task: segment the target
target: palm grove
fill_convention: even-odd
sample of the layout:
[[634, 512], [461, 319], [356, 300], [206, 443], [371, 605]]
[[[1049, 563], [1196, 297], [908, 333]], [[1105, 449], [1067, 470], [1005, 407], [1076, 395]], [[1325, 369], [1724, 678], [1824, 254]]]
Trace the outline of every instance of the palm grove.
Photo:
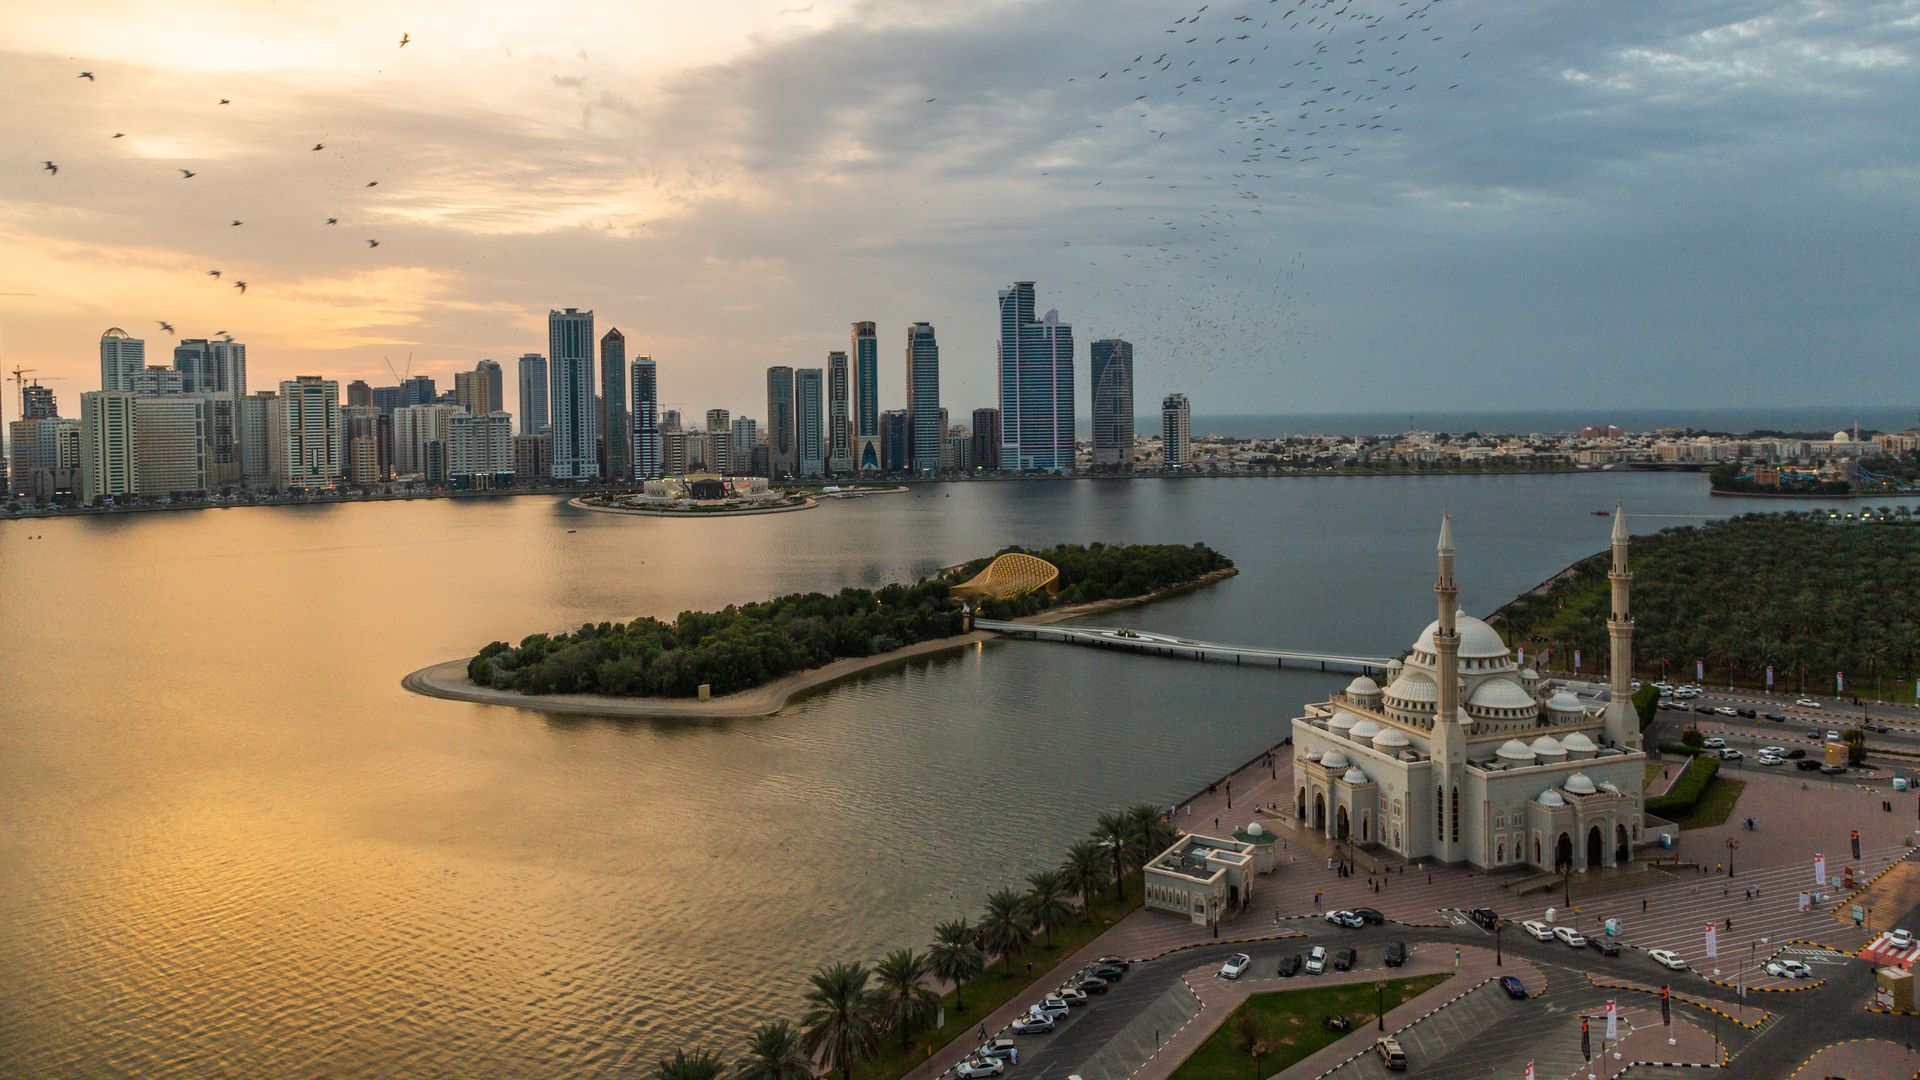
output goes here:
[[[1711, 681], [1758, 687], [1764, 684], [1767, 667], [1774, 667], [1776, 689], [1831, 688], [1836, 673], [1845, 672], [1847, 691], [1884, 697], [1889, 679], [1903, 697], [1920, 671], [1920, 532], [1907, 517], [1891, 510], [1871, 524], [1830, 518], [1826, 511], [1746, 515], [1697, 527], [1679, 527], [1634, 540], [1635, 659], [1642, 671], [1691, 676], [1696, 661], [1703, 662]], [[1514, 642], [1553, 649], [1556, 663], [1569, 664], [1578, 648], [1585, 664], [1602, 664], [1606, 648], [1607, 556], [1603, 552], [1583, 561], [1548, 588], [1516, 599], [1500, 613]]]
[[[921, 642], [954, 636], [963, 632], [963, 616], [947, 590], [982, 570], [991, 559], [986, 557], [919, 582], [890, 584], [876, 591], [847, 587], [834, 594], [804, 593], [707, 612], [684, 611], [670, 623], [651, 618], [585, 625], [570, 633], [529, 635], [516, 646], [493, 641], [468, 662], [468, 675], [473, 684], [530, 694], [589, 693], [616, 696], [689, 697], [705, 683], [716, 696], [733, 693], [841, 659], [876, 655]], [[1062, 545], [1031, 553], [1059, 567], [1062, 586], [1057, 596], [1038, 592], [1009, 600], [987, 600], [978, 607], [985, 618], [1012, 618], [1057, 605], [1143, 596], [1232, 567], [1231, 561], [1205, 545]]]
[[[937, 1046], [972, 1026], [968, 1014], [984, 1015], [1029, 985], [1015, 965], [1031, 952], [1052, 953], [1055, 935], [1078, 929], [1092, 936], [1108, 890], [1120, 909], [1137, 902], [1141, 888], [1134, 874], [1179, 836], [1159, 807], [1142, 805], [1100, 815], [1089, 837], [1070, 845], [1058, 866], [1028, 874], [1023, 886], [998, 889], [987, 896], [979, 919], [954, 918], [937, 925], [926, 948], [900, 947], [871, 963], [833, 962], [811, 974], [799, 1021], [775, 1020], [756, 1026], [732, 1065], [707, 1049], [680, 1049], [656, 1065], [657, 1080], [806, 1080], [821, 1069], [851, 1080], [857, 1068], [876, 1076], [899, 1075]], [[991, 993], [968, 1000], [968, 987], [984, 975], [998, 976]], [[950, 1014], [946, 1028], [935, 1027], [942, 1008]]]

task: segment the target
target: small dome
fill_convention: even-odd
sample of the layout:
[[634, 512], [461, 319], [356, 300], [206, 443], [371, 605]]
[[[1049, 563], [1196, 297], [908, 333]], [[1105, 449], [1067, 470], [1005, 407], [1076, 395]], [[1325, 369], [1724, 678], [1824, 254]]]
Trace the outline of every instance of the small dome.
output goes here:
[[1499, 709], [1529, 709], [1535, 706], [1533, 695], [1517, 682], [1504, 678], [1487, 680], [1474, 690], [1468, 701], [1469, 706]]
[[1562, 807], [1566, 805], [1564, 798], [1556, 790], [1548, 789], [1536, 798], [1535, 802], [1546, 807]]
[[1353, 725], [1349, 734], [1355, 739], [1372, 739], [1379, 735], [1383, 729], [1383, 725], [1371, 717], [1361, 719]]
[[113, 327], [106, 330], [102, 335], [102, 340], [111, 339], [129, 339], [130, 335], [125, 331], [118, 327]]
[[1532, 752], [1539, 756], [1561, 757], [1565, 755], [1566, 751], [1560, 742], [1549, 735], [1543, 735], [1533, 741], [1531, 745]]
[[1260, 836], [1264, 834], [1264, 827], [1257, 821], [1247, 825], [1246, 832], [1252, 836]]
[[1349, 766], [1350, 762], [1344, 753], [1337, 751], [1331, 751], [1326, 754], [1320, 763], [1329, 771], [1342, 770]]
[[1347, 687], [1345, 692], [1350, 695], [1359, 696], [1371, 696], [1379, 694], [1381, 690], [1380, 686], [1371, 678], [1364, 674], [1355, 678]]
[[1403, 670], [1404, 666], [1403, 661], [1399, 658], [1394, 658], [1387, 663], [1386, 674], [1390, 681], [1397, 676]]
[[1584, 708], [1579, 699], [1571, 692], [1563, 689], [1555, 693], [1547, 703], [1548, 709], [1555, 712], [1578, 713], [1583, 712]]
[[1609, 781], [1599, 784], [1600, 790], [1610, 794], [1617, 795], [1621, 794], [1620, 790], [1617, 785]]
[[1368, 778], [1364, 772], [1356, 767], [1347, 770], [1341, 778], [1344, 783], [1351, 784], [1364, 784], [1369, 782]]
[[1347, 731], [1351, 729], [1362, 719], [1359, 715], [1345, 709], [1336, 709], [1328, 721], [1327, 728], [1337, 731]]
[[1534, 752], [1524, 743], [1516, 739], [1508, 741], [1500, 746], [1496, 753], [1500, 759], [1515, 762], [1532, 762], [1535, 758]]
[[[1460, 640], [1458, 655], [1463, 658], [1483, 659], [1506, 658], [1510, 653], [1498, 632], [1486, 623], [1463, 613], [1457, 613], [1455, 619], [1455, 631]], [[1434, 638], [1439, 628], [1437, 619], [1423, 631], [1413, 647], [1415, 651], [1435, 655]]]
[[1589, 795], [1597, 793], [1594, 782], [1584, 773], [1577, 772], [1568, 778], [1563, 785], [1568, 792], [1579, 795]]
[[1373, 740], [1374, 749], [1398, 749], [1410, 746], [1410, 742], [1406, 735], [1397, 729], [1390, 727], [1385, 727]]
[[1324, 756], [1324, 752], [1315, 750], [1309, 752], [1306, 756], [1307, 760], [1313, 762], [1320, 762]]
[[1835, 443], [1851, 443], [1852, 439], [1850, 433], [1846, 431], [1838, 431], [1834, 433], [1831, 441]]
[[1420, 672], [1408, 672], [1393, 681], [1385, 690], [1386, 696], [1393, 699], [1417, 703], [1433, 702], [1437, 700], [1437, 688], [1430, 678]]
[[1519, 678], [1525, 683], [1530, 684], [1537, 683], [1540, 677], [1537, 671], [1530, 667], [1519, 671]]
[[1574, 732], [1561, 740], [1563, 747], [1570, 753], [1580, 752], [1589, 753], [1597, 752], [1598, 748], [1586, 734], [1581, 732]]

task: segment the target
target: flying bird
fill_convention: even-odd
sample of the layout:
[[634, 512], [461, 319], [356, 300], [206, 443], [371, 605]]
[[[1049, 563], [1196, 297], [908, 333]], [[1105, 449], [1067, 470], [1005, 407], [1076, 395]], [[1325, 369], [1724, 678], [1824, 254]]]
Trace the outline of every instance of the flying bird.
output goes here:
[[326, 219], [325, 224], [330, 225], [334, 225], [338, 223], [338, 219], [336, 218], [330, 217]]
[[312, 151], [319, 151], [324, 149], [324, 144], [317, 143], [312, 147]]
[[229, 332], [225, 330], [221, 330], [216, 332], [216, 336], [225, 337], [230, 337]]
[[230, 222], [231, 226], [240, 226], [244, 223], [240, 220], [237, 219]]
[[59, 169], [57, 165], [50, 161], [43, 161], [43, 170], [57, 175]]
[[111, 138], [118, 139], [123, 138], [125, 133], [115, 133]]
[[378, 181], [371, 181], [364, 186], [370, 188], [378, 185]]
[[198, 174], [193, 171], [184, 169], [180, 169], [182, 176], [182, 178], [191, 178]]
[[374, 248], [379, 247], [380, 241], [376, 239], [369, 239], [367, 242], [369, 248]]
[[401, 39], [400, 39], [398, 47], [404, 48], [409, 43], [410, 39], [410, 35], [404, 32]]
[[165, 321], [158, 321], [159, 327], [165, 332], [173, 335], [176, 331], [172, 324]]
[[85, 79], [89, 81], [96, 81], [94, 74], [90, 71], [81, 71], [77, 77]]
[[234, 283], [234, 287], [236, 288], [244, 295], [247, 288], [247, 282], [243, 280], [238, 280]]
[[932, 103], [937, 101], [937, 97], [931, 97], [926, 99], [926, 103]]
[[207, 271], [207, 275], [217, 278], [221, 277], [222, 272], [217, 269], [212, 269]]
[[230, 104], [230, 99], [220, 98], [218, 102], [219, 105], [225, 105]]

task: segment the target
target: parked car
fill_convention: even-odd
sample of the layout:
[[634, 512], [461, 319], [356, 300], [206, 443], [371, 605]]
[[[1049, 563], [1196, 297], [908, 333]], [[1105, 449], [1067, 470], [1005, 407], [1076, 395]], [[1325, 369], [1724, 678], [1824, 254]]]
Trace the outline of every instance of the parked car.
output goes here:
[[1018, 1049], [1013, 1039], [1001, 1037], [988, 1040], [977, 1049], [972, 1056], [1004, 1061], [1010, 1065], [1018, 1065]]
[[1686, 970], [1688, 966], [1687, 962], [1674, 951], [1662, 949], [1649, 950], [1648, 956], [1657, 963], [1673, 970]]
[[1715, 715], [1728, 716], [1738, 716], [1737, 712], [1732, 706], [1719, 706], [1712, 710]]
[[1775, 713], [1766, 713], [1763, 718], [1769, 722], [1784, 723], [1787, 719], [1786, 715]]
[[1683, 700], [1674, 702], [1673, 707], [1674, 711], [1691, 712], [1693, 707], [1686, 701]]
[[1403, 966], [1407, 958], [1407, 949], [1404, 942], [1395, 941], [1388, 944], [1385, 951], [1384, 962], [1386, 967], [1396, 967]]
[[1360, 918], [1364, 924], [1373, 925], [1382, 925], [1386, 919], [1378, 910], [1367, 907], [1361, 908], [1353, 909], [1352, 913]]
[[1117, 967], [1124, 971], [1130, 969], [1131, 961], [1117, 955], [1108, 955], [1098, 958], [1096, 964]]
[[1358, 915], [1353, 912], [1344, 910], [1333, 910], [1326, 913], [1324, 917], [1327, 922], [1333, 924], [1351, 928], [1358, 928], [1364, 926], [1364, 920]]
[[1663, 695], [1661, 700], [1657, 701], [1657, 709], [1665, 711], [1672, 711], [1677, 707], [1675, 703], [1668, 699]]
[[1809, 709], [1818, 709], [1822, 708], [1821, 703], [1816, 700], [1802, 697], [1796, 700], [1795, 704], [1797, 707]]
[[1552, 932], [1552, 936], [1570, 947], [1584, 947], [1587, 943], [1586, 937], [1570, 926], [1561, 925], [1554, 928]]
[[1904, 929], [1894, 929], [1888, 933], [1888, 945], [1895, 949], [1904, 950], [1912, 947], [1916, 938], [1911, 931]]
[[1498, 914], [1492, 909], [1484, 907], [1475, 907], [1469, 913], [1470, 919], [1476, 924], [1487, 930], [1494, 930], [1500, 921]]
[[1836, 775], [1844, 773], [1848, 770], [1848, 766], [1844, 764], [1819, 764], [1818, 771], [1828, 775]]
[[1822, 768], [1822, 763], [1816, 759], [1808, 759], [1803, 757], [1795, 761], [1796, 768], [1802, 771], [1813, 771]]
[[955, 1068], [956, 1075], [964, 1080], [978, 1080], [982, 1078], [997, 1077], [1004, 1073], [1007, 1067], [1006, 1063], [997, 1059], [973, 1057], [969, 1057]]
[[1077, 1007], [1087, 1004], [1090, 999], [1087, 993], [1072, 986], [1063, 984], [1054, 991], [1054, 995], [1067, 1003], [1068, 1007]]
[[1783, 757], [1788, 754], [1788, 749], [1781, 746], [1767, 746], [1759, 749], [1758, 753], [1763, 756], [1770, 756]]
[[1334, 968], [1339, 971], [1347, 971], [1352, 969], [1357, 962], [1357, 952], [1351, 948], [1340, 948], [1334, 955]]
[[1327, 961], [1327, 950], [1321, 946], [1315, 946], [1310, 952], [1305, 964], [1305, 971], [1311, 975], [1319, 975], [1325, 972]]
[[1251, 962], [1251, 957], [1244, 953], [1237, 953], [1227, 959], [1219, 973], [1222, 978], [1231, 979], [1238, 979], [1244, 972]]
[[1718, 751], [1718, 756], [1720, 760], [1739, 760], [1744, 758], [1744, 754], [1740, 750], [1731, 748], [1723, 748]]
[[1072, 988], [1089, 995], [1102, 995], [1108, 992], [1109, 986], [1106, 980], [1092, 976], [1083, 976], [1067, 984]]
[[1327, 1031], [1342, 1032], [1350, 1031], [1352, 1027], [1351, 1019], [1344, 1014], [1332, 1014], [1323, 1018], [1323, 1025]]
[[1030, 1013], [1015, 1019], [1009, 1027], [1017, 1034], [1035, 1034], [1049, 1032], [1055, 1027], [1056, 1022], [1052, 1017], [1034, 1013]]
[[1116, 982], [1124, 977], [1126, 969], [1113, 965], [1097, 963], [1086, 969], [1087, 973], [1109, 983]]
[[1281, 959], [1277, 972], [1280, 977], [1290, 978], [1297, 975], [1302, 965], [1302, 957], [1298, 954], [1291, 954]]
[[1758, 714], [1756, 710], [1749, 708], [1736, 708], [1736, 713], [1739, 717], [1749, 719], [1758, 719]]
[[1395, 1071], [1405, 1070], [1408, 1066], [1408, 1059], [1400, 1043], [1393, 1036], [1385, 1036], [1376, 1040], [1375, 1047], [1377, 1055], [1387, 1069]]
[[1702, 747], [1709, 750], [1717, 750], [1727, 747], [1724, 739], [1717, 737], [1710, 737], [1703, 740]]
[[1768, 962], [1765, 966], [1767, 974], [1779, 977], [1796, 979], [1812, 977], [1814, 973], [1810, 965], [1800, 961], [1785, 959], [1779, 959]]
[[1524, 930], [1531, 936], [1538, 940], [1547, 941], [1554, 939], [1554, 929], [1544, 923], [1534, 920], [1529, 920], [1522, 923]]
[[1513, 975], [1508, 975], [1500, 977], [1500, 985], [1510, 999], [1521, 1000], [1528, 998], [1529, 994], [1521, 980]]
[[1065, 1000], [1057, 996], [1048, 996], [1040, 1002], [1030, 1006], [1029, 1015], [1043, 1015], [1054, 1021], [1063, 1018], [1069, 1013], [1069, 1006]]
[[1618, 956], [1621, 948], [1612, 940], [1603, 936], [1596, 935], [1587, 938], [1585, 944], [1590, 948], [1608, 957]]
[[1762, 752], [1757, 759], [1758, 763], [1762, 766], [1777, 766], [1783, 764], [1786, 759], [1781, 755], [1772, 755]]

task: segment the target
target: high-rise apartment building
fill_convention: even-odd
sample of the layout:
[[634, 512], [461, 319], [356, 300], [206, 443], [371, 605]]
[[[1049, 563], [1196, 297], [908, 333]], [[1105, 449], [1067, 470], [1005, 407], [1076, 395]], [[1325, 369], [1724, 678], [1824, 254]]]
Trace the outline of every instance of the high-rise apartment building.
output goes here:
[[135, 464], [135, 491], [142, 496], [155, 498], [206, 491], [209, 436], [201, 399], [197, 396], [135, 396], [133, 404], [133, 441]]
[[143, 396], [179, 395], [186, 393], [186, 381], [183, 373], [173, 368], [164, 366], [149, 366], [141, 372], [123, 380], [123, 388]]
[[1090, 376], [1092, 403], [1092, 466], [1095, 471], [1123, 471], [1130, 468], [1134, 436], [1133, 349], [1132, 343], [1119, 339], [1104, 339], [1093, 342], [1090, 347]]
[[911, 446], [909, 417], [905, 410], [889, 410], [881, 413], [879, 418], [881, 470], [891, 473], [905, 472], [908, 468]]
[[349, 383], [346, 388], [347, 398], [347, 407], [370, 407], [374, 405], [373, 390], [372, 386], [363, 379], [356, 379]]
[[138, 482], [134, 445], [134, 421], [135, 395], [126, 391], [99, 391], [81, 394], [81, 452], [82, 502], [88, 504], [135, 493]]
[[274, 486], [273, 457], [269, 449], [271, 429], [270, 420], [272, 405], [279, 395], [272, 391], [259, 391], [240, 399], [238, 417], [240, 452], [243, 482], [250, 488], [266, 490]]
[[246, 347], [243, 343], [225, 340], [183, 339], [173, 350], [173, 367], [182, 374], [186, 393], [219, 393], [237, 401], [247, 393]]
[[337, 487], [342, 483], [343, 450], [337, 382], [314, 375], [281, 381], [279, 395], [268, 404], [268, 449], [274, 484], [281, 491], [322, 491]]
[[1000, 411], [996, 408], [975, 408], [972, 413], [971, 452], [971, 467], [977, 471], [996, 471], [999, 467], [999, 453], [1002, 437]]
[[517, 363], [520, 417], [519, 432], [524, 435], [539, 434], [548, 428], [550, 423], [549, 398], [549, 382], [546, 358], [542, 355], [529, 353], [521, 356]]
[[827, 471], [835, 475], [850, 475], [853, 469], [852, 430], [850, 412], [850, 376], [848, 354], [842, 351], [833, 351], [829, 353], [827, 375]]
[[749, 417], [736, 417], [731, 420], [730, 431], [729, 462], [734, 475], [754, 475], [754, 452], [758, 440], [757, 421]]
[[477, 364], [475, 370], [483, 391], [480, 400], [479, 414], [504, 411], [504, 375], [502, 367], [497, 361], [490, 359], [482, 359]]
[[345, 459], [344, 477], [351, 484], [366, 486], [382, 482], [386, 476], [385, 465], [390, 449], [383, 445], [382, 427], [392, 422], [377, 408], [368, 404], [343, 406], [341, 413]]
[[824, 374], [822, 369], [802, 368], [795, 371], [795, 415], [798, 473], [801, 477], [816, 478], [824, 475], [826, 462], [826, 442], [823, 416], [824, 400]]
[[767, 374], [767, 436], [770, 477], [776, 481], [796, 474], [798, 466], [794, 399], [795, 389], [793, 368], [785, 366], [769, 367]]
[[1163, 464], [1166, 469], [1175, 470], [1189, 467], [1192, 463], [1190, 439], [1190, 409], [1187, 397], [1179, 392], [1165, 396], [1162, 411], [1162, 430]]
[[144, 340], [131, 337], [125, 330], [115, 327], [105, 331], [100, 339], [101, 389], [111, 391], [130, 391], [130, 379], [146, 368]]
[[939, 350], [934, 328], [929, 322], [915, 322], [909, 329], [906, 351], [907, 417], [909, 426], [906, 467], [917, 474], [930, 476], [937, 473], [945, 435], [940, 415], [939, 368]]
[[550, 433], [515, 435], [511, 441], [516, 483], [527, 486], [538, 485], [550, 479], [552, 442]]
[[705, 430], [707, 438], [706, 456], [708, 470], [718, 475], [735, 475], [733, 460], [729, 410], [721, 408], [707, 409]]
[[597, 430], [593, 369], [594, 325], [593, 312], [570, 308], [549, 313], [550, 410], [553, 439], [553, 477], [558, 480], [580, 480], [593, 477], [598, 473]]
[[870, 320], [852, 323], [853, 394], [852, 449], [855, 467], [861, 472], [879, 471], [882, 467], [879, 444], [878, 349], [876, 324]]
[[657, 479], [664, 475], [660, 426], [658, 412], [657, 368], [651, 356], [637, 356], [632, 363], [630, 373], [632, 400], [631, 414], [632, 436], [631, 458], [633, 478], [639, 480]]
[[460, 371], [455, 373], [455, 380], [453, 404], [465, 410], [470, 414], [482, 412], [482, 401], [485, 392], [480, 382], [479, 373], [471, 371]]
[[[459, 406], [435, 403], [408, 406], [395, 411], [393, 418], [394, 466], [399, 476], [430, 475], [429, 464], [436, 453], [446, 455], [450, 465], [451, 457], [447, 447], [452, 418], [465, 412]], [[436, 444], [441, 450], [432, 449]]]
[[999, 293], [1000, 336], [998, 345], [1000, 403], [1003, 433], [1000, 461], [1002, 470], [1068, 472], [1074, 465], [1073, 337], [1071, 325], [1060, 322], [1055, 309], [1036, 319], [1034, 282], [1025, 281]]
[[676, 426], [662, 429], [661, 436], [663, 475], [676, 477], [685, 476], [690, 470], [689, 433]]
[[447, 420], [447, 475], [458, 486], [465, 488], [486, 488], [511, 486], [513, 476], [512, 419], [508, 413], [501, 411], [474, 415], [456, 410]]
[[19, 389], [20, 396], [21, 418], [27, 420], [56, 418], [58, 414], [57, 399], [52, 389], [34, 382]]
[[432, 377], [424, 375], [407, 377], [400, 385], [400, 395], [399, 406], [435, 403], [439, 399], [435, 381]]
[[625, 337], [616, 327], [609, 329], [600, 341], [601, 411], [599, 422], [601, 437], [601, 476], [605, 479], [624, 482], [632, 478], [633, 432], [626, 380], [628, 376]]

